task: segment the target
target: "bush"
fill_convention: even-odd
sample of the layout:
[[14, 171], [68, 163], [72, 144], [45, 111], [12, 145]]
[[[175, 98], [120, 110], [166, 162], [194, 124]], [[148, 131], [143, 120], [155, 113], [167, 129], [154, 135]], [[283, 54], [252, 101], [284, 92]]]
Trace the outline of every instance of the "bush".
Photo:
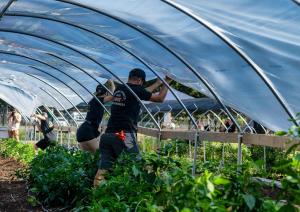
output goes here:
[[12, 157], [19, 161], [20, 161], [25, 164], [29, 164], [33, 159], [35, 155], [34, 147], [33, 145], [25, 144], [21, 142], [19, 142], [13, 139], [2, 139], [0, 142], [1, 142], [0, 149], [0, 155], [4, 157]]
[[66, 205], [74, 206], [76, 202], [84, 202], [89, 194], [89, 189], [91, 188], [94, 176], [96, 172], [96, 164], [98, 160], [97, 154], [95, 155], [78, 150], [70, 149], [60, 146], [55, 146], [47, 148], [46, 153], [41, 153], [31, 162], [30, 169], [29, 182], [31, 187], [30, 192], [37, 197], [38, 200], [43, 204], [47, 206]]

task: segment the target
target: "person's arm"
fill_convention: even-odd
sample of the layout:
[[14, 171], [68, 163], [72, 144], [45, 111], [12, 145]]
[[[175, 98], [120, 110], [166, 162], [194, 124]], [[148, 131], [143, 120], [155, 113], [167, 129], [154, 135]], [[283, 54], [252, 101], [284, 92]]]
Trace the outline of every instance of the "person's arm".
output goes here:
[[116, 88], [115, 84], [113, 80], [109, 80], [110, 86], [110, 90], [113, 94]]
[[162, 84], [161, 80], [157, 78], [157, 79], [153, 84], [146, 88], [146, 90], [152, 93], [152, 92], [160, 86], [162, 85]]
[[150, 101], [155, 102], [163, 102], [167, 94], [168, 90], [167, 86], [165, 85], [164, 84], [161, 88], [159, 93], [157, 94], [152, 94], [150, 100]]
[[45, 120], [47, 119], [43, 116], [38, 114], [34, 114], [31, 116], [39, 119], [41, 120]]
[[109, 102], [113, 100], [113, 96], [111, 95], [107, 95], [109, 96], [105, 96], [103, 101], [105, 102], [103, 103]]
[[20, 123], [22, 119], [21, 115], [18, 113], [16, 115], [16, 119], [17, 123]]
[[[155, 102], [163, 102], [166, 96], [168, 91], [168, 88], [164, 83], [160, 90], [159, 94], [152, 94], [151, 99], [150, 97], [150, 101]], [[165, 80], [168, 84], [173, 80], [167, 76], [166, 75]]]

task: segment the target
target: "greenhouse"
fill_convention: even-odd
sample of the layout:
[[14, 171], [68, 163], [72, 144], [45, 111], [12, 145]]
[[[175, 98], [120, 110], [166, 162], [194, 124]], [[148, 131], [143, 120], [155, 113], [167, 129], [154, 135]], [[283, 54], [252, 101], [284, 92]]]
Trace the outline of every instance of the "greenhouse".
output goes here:
[[[21, 211], [257, 211], [300, 211], [300, 145], [299, 141], [300, 105], [300, 0], [294, 0], [129, 0], [0, 0], [0, 97], [2, 101], [0, 105], [0, 157], [1, 161], [0, 186], [0, 211], [16, 211], [18, 203]], [[133, 126], [138, 154], [138, 160], [128, 156], [126, 142], [123, 152], [116, 154], [112, 143], [113, 166], [103, 172], [100, 185], [94, 184], [105, 157], [105, 135], [113, 133], [122, 140], [123, 131], [112, 131], [128, 125], [118, 122], [131, 115], [139, 119], [129, 117], [129, 125]], [[97, 120], [97, 137], [97, 151], [88, 151], [79, 140], [79, 133], [82, 126], [90, 124], [91, 104], [98, 105], [102, 112], [103, 120]], [[133, 70], [141, 70], [145, 75], [134, 75], [142, 81], [140, 90], [130, 84]], [[134, 105], [121, 112], [116, 111], [123, 103], [116, 102], [124, 93], [126, 102], [132, 101]], [[53, 143], [46, 149], [37, 144], [52, 131]], [[15, 181], [26, 194], [8, 192]], [[10, 129], [10, 122], [20, 119], [17, 135]], [[148, 94], [148, 86], [152, 88], [149, 98], [140, 94], [142, 88]], [[20, 118], [10, 118], [16, 112], [20, 114]], [[41, 123], [46, 120], [46, 134]], [[124, 128], [127, 140], [129, 132]], [[12, 178], [5, 172], [11, 172]], [[103, 95], [99, 96], [100, 89]]]

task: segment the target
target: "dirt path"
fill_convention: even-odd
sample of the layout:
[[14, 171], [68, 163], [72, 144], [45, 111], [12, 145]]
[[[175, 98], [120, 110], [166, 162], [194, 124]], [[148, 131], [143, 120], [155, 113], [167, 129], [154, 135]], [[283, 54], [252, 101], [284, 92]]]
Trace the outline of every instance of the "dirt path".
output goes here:
[[16, 177], [15, 172], [18, 169], [25, 168], [22, 164], [12, 159], [5, 159], [0, 156], [0, 212], [21, 212], [34, 211], [32, 212], [43, 211], [40, 209], [31, 207], [27, 202], [27, 198], [26, 183]]

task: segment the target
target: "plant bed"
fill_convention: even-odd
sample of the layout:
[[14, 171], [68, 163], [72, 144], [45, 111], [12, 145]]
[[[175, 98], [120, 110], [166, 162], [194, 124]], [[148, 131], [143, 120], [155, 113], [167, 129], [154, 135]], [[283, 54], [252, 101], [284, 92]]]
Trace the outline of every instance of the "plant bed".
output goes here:
[[16, 170], [23, 169], [24, 165], [18, 162], [11, 158], [6, 158], [0, 157], [0, 165], [1, 169], [0, 174], [0, 212], [23, 211], [42, 211], [42, 208], [38, 207], [33, 207], [28, 203], [27, 198], [28, 198], [27, 187], [26, 181], [20, 179], [15, 175]]
[[[158, 155], [154, 153], [144, 153], [141, 160], [135, 160], [125, 155], [120, 158], [111, 172], [107, 176], [106, 180], [95, 189], [91, 188], [96, 169], [99, 154], [86, 153], [76, 149], [70, 149], [60, 146], [53, 146], [33, 157], [31, 151], [23, 151], [21, 155], [12, 147], [21, 148], [19, 144], [9, 141], [4, 147], [0, 147], [0, 153], [8, 155], [12, 153], [14, 157], [28, 161], [29, 166], [26, 166], [25, 176], [30, 184], [30, 200], [32, 204], [40, 203], [47, 207], [56, 207], [78, 211], [210, 211], [287, 211], [296, 211], [299, 200], [299, 153], [294, 153], [294, 158], [287, 157], [273, 170], [282, 174], [282, 190], [275, 190], [271, 187], [267, 187], [259, 181], [253, 181], [253, 177], [263, 177], [266, 173], [260, 170], [262, 164], [249, 160], [244, 162], [243, 167], [237, 167], [235, 163], [220, 167], [219, 158], [203, 163], [199, 161], [197, 165], [197, 177], [191, 176], [191, 161], [182, 155], [174, 154], [174, 148], [168, 145]], [[23, 156], [28, 153], [30, 157]], [[238, 174], [237, 169], [241, 170]]]

